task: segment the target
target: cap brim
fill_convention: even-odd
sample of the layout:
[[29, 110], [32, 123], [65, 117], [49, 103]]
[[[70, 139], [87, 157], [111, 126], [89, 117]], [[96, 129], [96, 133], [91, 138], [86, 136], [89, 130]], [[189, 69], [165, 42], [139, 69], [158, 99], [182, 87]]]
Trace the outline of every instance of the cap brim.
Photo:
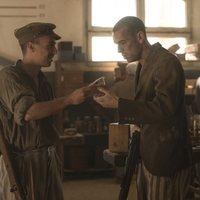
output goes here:
[[62, 38], [57, 34], [53, 32], [52, 35], [52, 37], [56, 40], [58, 40]]

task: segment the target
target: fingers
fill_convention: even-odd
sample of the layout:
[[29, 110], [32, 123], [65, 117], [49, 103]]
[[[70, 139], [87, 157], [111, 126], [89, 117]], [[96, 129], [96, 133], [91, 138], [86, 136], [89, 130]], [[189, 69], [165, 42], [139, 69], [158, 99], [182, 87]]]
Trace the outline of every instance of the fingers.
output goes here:
[[87, 88], [83, 87], [78, 89], [77, 89], [72, 92], [69, 96], [70, 100], [70, 102], [72, 105], [76, 105], [81, 103], [86, 100], [85, 99], [87, 96], [87, 90], [88, 92]]
[[104, 97], [105, 96], [93, 96], [93, 99], [96, 101], [103, 101]]
[[105, 97], [99, 96], [93, 96], [94, 101], [95, 101], [101, 105], [103, 106], [104, 98]]
[[104, 89], [106, 88], [101, 87], [97, 87], [97, 89], [101, 92], [105, 94], [109, 94], [108, 90]]
[[105, 88], [99, 87], [96, 89], [100, 92], [98, 92], [94, 95], [93, 96], [94, 101], [95, 101], [101, 105], [104, 106], [104, 103], [107, 98], [108, 95], [109, 97], [109, 93]]
[[85, 87], [82, 88], [82, 89], [84, 96], [84, 97], [88, 97], [91, 96], [92, 88], [87, 86]]
[[93, 92], [92, 96], [95, 97], [105, 96], [105, 95], [109, 94], [106, 89], [105, 89], [101, 87], [96, 87], [93, 91]]

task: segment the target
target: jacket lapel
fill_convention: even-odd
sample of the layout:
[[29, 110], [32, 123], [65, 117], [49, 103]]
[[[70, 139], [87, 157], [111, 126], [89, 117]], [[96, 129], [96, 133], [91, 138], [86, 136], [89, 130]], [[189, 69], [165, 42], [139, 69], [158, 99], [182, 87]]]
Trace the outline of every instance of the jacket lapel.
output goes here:
[[141, 66], [138, 70], [139, 73], [137, 74], [136, 72], [136, 77], [137, 81], [136, 79], [137, 82], [134, 84], [136, 84], [135, 93], [135, 98], [137, 97], [145, 84], [147, 84], [147, 77], [149, 73], [147, 72], [151, 69], [147, 66], [149, 65], [145, 65], [142, 67], [140, 63], [139, 65]]
[[157, 43], [152, 46], [152, 50], [146, 60], [143, 66], [139, 63], [137, 67], [136, 73], [135, 84], [135, 95], [134, 99], [138, 96], [142, 89], [146, 84], [149, 84], [148, 78], [153, 76], [150, 74], [153, 73], [154, 68], [154, 64], [153, 66], [152, 62], [155, 62], [156, 57], [154, 56], [157, 54], [155, 54], [161, 47], [162, 46], [158, 43]]
[[139, 64], [137, 66], [135, 77], [135, 90], [136, 92], [139, 80], [140, 73], [142, 66], [139, 62]]

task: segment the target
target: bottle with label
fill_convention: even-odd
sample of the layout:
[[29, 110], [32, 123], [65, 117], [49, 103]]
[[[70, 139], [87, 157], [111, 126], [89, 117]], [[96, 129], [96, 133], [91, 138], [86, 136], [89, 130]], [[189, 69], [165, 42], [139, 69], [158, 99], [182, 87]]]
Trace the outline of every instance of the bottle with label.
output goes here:
[[77, 117], [76, 121], [75, 122], [75, 127], [78, 133], [82, 133], [83, 131], [83, 121], [79, 118], [81, 117]]
[[101, 133], [102, 131], [102, 127], [101, 118], [98, 116], [94, 116], [94, 120], [95, 130], [96, 133]]
[[84, 133], [88, 133], [91, 132], [91, 117], [87, 115], [85, 117], [84, 115], [83, 124], [83, 131]]

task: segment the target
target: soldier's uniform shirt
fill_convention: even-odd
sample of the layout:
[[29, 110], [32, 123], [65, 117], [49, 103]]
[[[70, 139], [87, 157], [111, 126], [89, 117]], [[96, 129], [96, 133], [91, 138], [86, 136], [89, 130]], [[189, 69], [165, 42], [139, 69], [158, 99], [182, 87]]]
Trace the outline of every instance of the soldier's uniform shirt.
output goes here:
[[19, 177], [20, 183], [22, 185], [24, 193], [27, 194], [27, 199], [48, 200], [54, 199], [59, 200], [63, 200], [61, 175], [60, 173], [61, 169], [60, 162], [54, 147], [58, 140], [58, 135], [54, 125], [54, 120], [52, 116], [41, 119], [28, 122], [24, 122], [24, 117], [28, 109], [33, 103], [52, 100], [53, 96], [52, 89], [45, 76], [42, 72], [39, 73], [38, 78], [38, 85], [36, 85], [32, 78], [28, 74], [24, 72], [21, 66], [22, 62], [19, 60], [15, 66], [6, 67], [0, 71], [0, 96], [1, 108], [0, 117], [3, 124], [3, 128], [4, 136], [10, 147], [16, 170]]

